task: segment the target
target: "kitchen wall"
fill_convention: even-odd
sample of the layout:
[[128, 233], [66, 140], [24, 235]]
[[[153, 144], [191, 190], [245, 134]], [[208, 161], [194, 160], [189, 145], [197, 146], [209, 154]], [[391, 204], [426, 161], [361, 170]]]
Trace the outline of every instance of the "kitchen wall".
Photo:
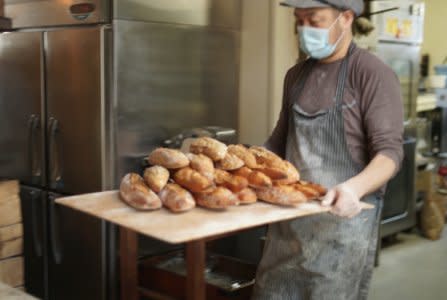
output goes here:
[[239, 125], [239, 135], [241, 143], [261, 144], [265, 141], [276, 123], [281, 106], [282, 98], [283, 80], [287, 71], [295, 62], [298, 56], [298, 50], [294, 28], [293, 10], [279, 5], [280, 0], [244, 0], [242, 10], [241, 55]]
[[430, 64], [431, 68], [430, 72], [434, 73], [433, 66], [441, 64], [447, 56], [447, 40], [444, 32], [447, 27], [447, 20], [446, 16], [447, 12], [447, 0], [425, 0], [426, 8], [425, 20], [424, 41], [422, 47], [422, 54], [426, 53], [430, 55]]

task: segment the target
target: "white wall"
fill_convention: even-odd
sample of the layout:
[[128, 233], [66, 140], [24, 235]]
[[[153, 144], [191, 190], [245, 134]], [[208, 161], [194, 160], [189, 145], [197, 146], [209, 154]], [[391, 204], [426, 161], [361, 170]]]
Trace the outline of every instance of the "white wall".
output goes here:
[[447, 37], [445, 33], [447, 26], [447, 0], [425, 0], [426, 10], [425, 14], [424, 35], [424, 41], [422, 47], [422, 54], [430, 54], [430, 64], [431, 68], [430, 73], [434, 74], [433, 66], [441, 64], [447, 56]]
[[239, 130], [240, 142], [254, 144], [262, 144], [266, 139], [272, 130], [278, 117], [281, 105], [282, 97], [283, 80], [286, 72], [295, 62], [298, 55], [296, 38], [294, 32], [294, 21], [292, 9], [279, 6], [280, 0], [243, 0], [242, 3], [241, 62], [240, 85]]

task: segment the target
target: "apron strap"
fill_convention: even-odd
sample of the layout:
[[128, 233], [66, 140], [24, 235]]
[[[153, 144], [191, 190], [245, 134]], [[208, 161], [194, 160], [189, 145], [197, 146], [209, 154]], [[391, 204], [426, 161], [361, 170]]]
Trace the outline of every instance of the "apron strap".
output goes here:
[[296, 79], [293, 84], [291, 92], [289, 96], [288, 102], [287, 105], [289, 109], [291, 109], [295, 102], [295, 101], [299, 96], [307, 80], [309, 74], [312, 68], [316, 61], [317, 60], [311, 59], [313, 58], [309, 58], [304, 61], [302, 68], [300, 69]]
[[338, 77], [338, 79], [336, 91], [336, 108], [341, 108], [343, 104], [343, 99], [345, 86], [347, 75], [349, 60], [354, 48], [355, 48], [354, 43], [351, 42], [348, 52], [346, 56], [343, 60]]

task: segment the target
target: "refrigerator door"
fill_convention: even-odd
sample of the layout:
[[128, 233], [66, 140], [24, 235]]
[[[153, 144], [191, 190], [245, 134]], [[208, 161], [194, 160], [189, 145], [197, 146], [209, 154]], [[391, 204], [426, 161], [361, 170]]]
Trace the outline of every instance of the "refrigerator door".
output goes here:
[[106, 295], [106, 241], [106, 226], [105, 222], [81, 212], [73, 210], [69, 208], [57, 205], [54, 200], [60, 195], [49, 193], [47, 203], [49, 216], [48, 221], [49, 249], [48, 253], [49, 279], [50, 284], [49, 299], [80, 300], [97, 300], [108, 299]]
[[46, 232], [46, 193], [39, 189], [25, 186], [21, 186], [21, 190], [20, 194], [24, 234], [24, 258], [25, 286], [27, 293], [31, 294], [39, 298], [48, 299], [47, 271], [46, 252], [47, 237]]
[[415, 45], [411, 46], [405, 44], [389, 43], [382, 42], [377, 45], [376, 53], [386, 64], [392, 68], [398, 77], [401, 85], [401, 89], [404, 111], [404, 120], [410, 120], [416, 116], [416, 101], [418, 93], [420, 60], [420, 46]]
[[45, 185], [44, 174], [44, 147], [43, 143], [44, 111], [42, 99], [43, 95], [42, 44], [42, 32], [14, 32], [0, 34], [0, 167], [0, 178], [9, 178], [18, 179], [23, 183], [41, 186]]
[[4, 12], [5, 16], [12, 19], [12, 24], [13, 28], [22, 28], [54, 26], [87, 24], [98, 23], [104, 23], [109, 22], [110, 14], [110, 6], [108, 0], [86, 0], [82, 1], [70, 0], [5, 0]]
[[51, 189], [61, 193], [72, 194], [98, 191], [102, 190], [102, 177], [103, 125], [104, 112], [103, 108], [104, 98], [102, 79], [103, 74], [102, 51], [103, 47], [101, 45], [103, 32], [102, 27], [90, 27], [78, 29], [68, 29], [45, 32], [47, 89], [47, 125], [49, 164], [48, 169], [49, 185]]

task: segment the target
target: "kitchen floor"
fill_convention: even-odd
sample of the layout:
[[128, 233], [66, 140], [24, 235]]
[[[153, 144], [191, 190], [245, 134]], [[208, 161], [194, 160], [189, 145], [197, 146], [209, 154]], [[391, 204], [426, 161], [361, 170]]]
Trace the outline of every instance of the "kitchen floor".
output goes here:
[[422, 237], [417, 234], [398, 234], [397, 240], [382, 248], [380, 259], [380, 265], [375, 270], [373, 277], [369, 300], [386, 300], [390, 299], [397, 300], [403, 299], [408, 300], [434, 300], [447, 299], [447, 225], [444, 229], [442, 239], [435, 241], [431, 241]]

